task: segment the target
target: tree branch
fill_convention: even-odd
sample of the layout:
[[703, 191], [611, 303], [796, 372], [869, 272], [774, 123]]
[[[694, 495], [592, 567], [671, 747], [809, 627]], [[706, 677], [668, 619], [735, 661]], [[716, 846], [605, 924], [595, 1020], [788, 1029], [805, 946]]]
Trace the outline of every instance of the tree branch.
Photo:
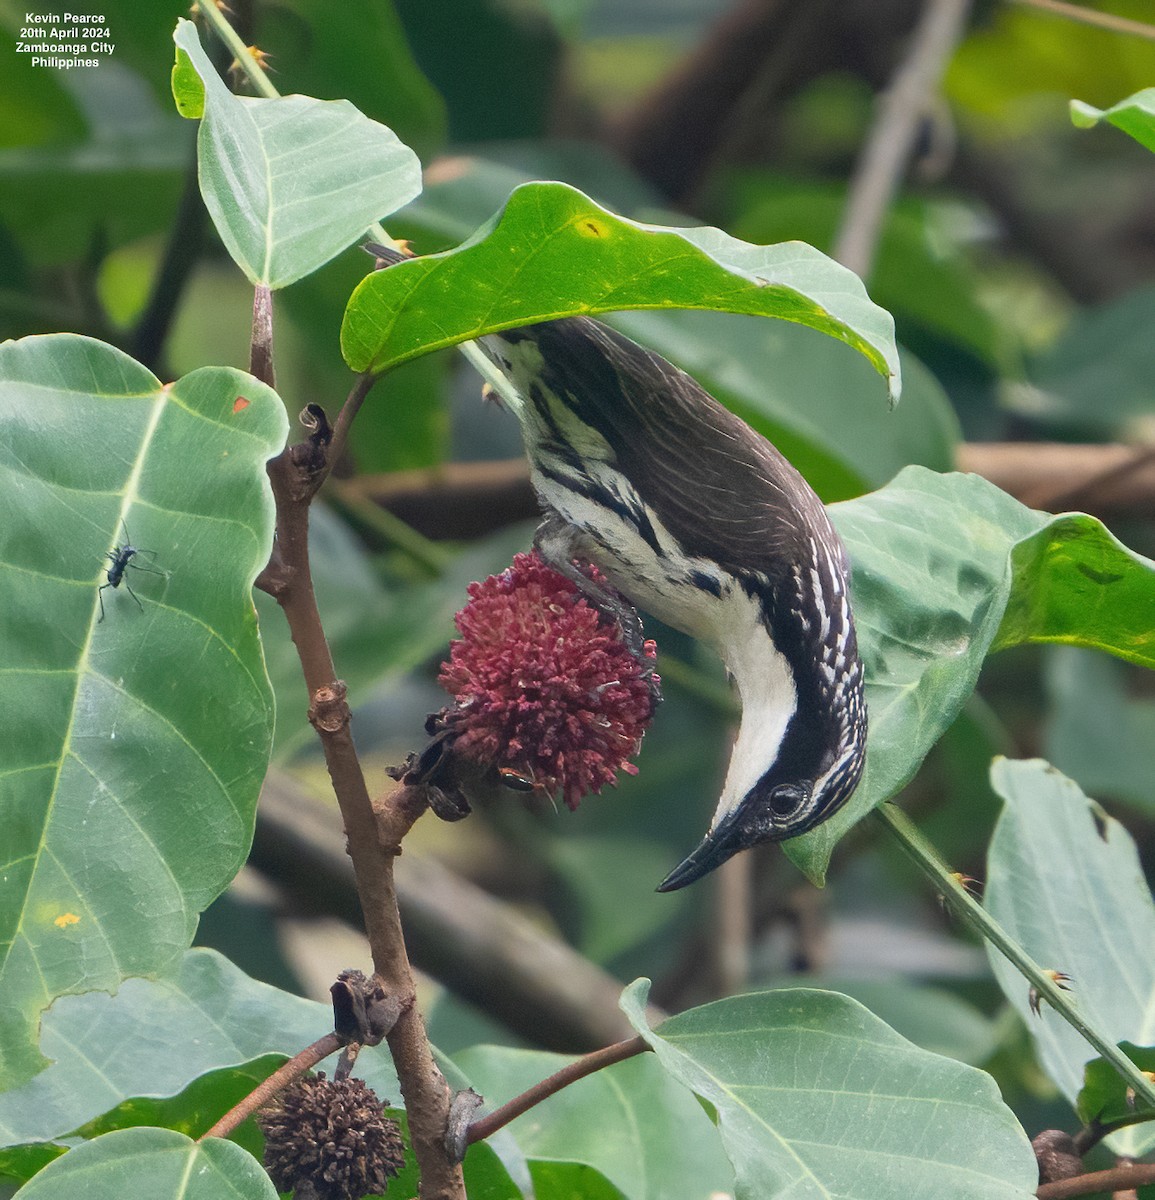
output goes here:
[[908, 56], [896, 72], [887, 91], [878, 99], [878, 116], [865, 143], [851, 185], [843, 221], [835, 243], [833, 257], [864, 279], [869, 277], [882, 224], [907, 164], [920, 128], [953, 50], [964, 32], [972, 0], [928, 0], [913, 35]]
[[211, 1137], [227, 1137], [245, 1120], [267, 1104], [284, 1089], [321, 1061], [342, 1047], [344, 1041], [335, 1032], [331, 1032], [304, 1049], [279, 1068], [223, 1116], [197, 1140], [202, 1141]]
[[1155, 1164], [1136, 1163], [1081, 1175], [1041, 1185], [1035, 1193], [1039, 1200], [1068, 1200], [1073, 1197], [1103, 1193], [1129, 1192], [1140, 1186], [1155, 1182]]
[[1117, 33], [1155, 40], [1155, 26], [1108, 13], [1086, 8], [1059, 0], [1012, 0], [1012, 2]]
[[561, 1069], [499, 1108], [471, 1123], [468, 1128], [467, 1143], [472, 1144], [486, 1138], [567, 1086], [601, 1069], [652, 1049], [640, 1035], [590, 1053]]

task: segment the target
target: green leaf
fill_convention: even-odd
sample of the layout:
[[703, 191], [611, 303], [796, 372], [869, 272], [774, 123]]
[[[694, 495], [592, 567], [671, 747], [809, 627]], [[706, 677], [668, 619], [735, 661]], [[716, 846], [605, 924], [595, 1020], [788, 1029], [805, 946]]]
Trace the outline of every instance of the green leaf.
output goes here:
[[[1083, 1086], [1077, 1097], [1076, 1108], [1081, 1120], [1086, 1124], [1098, 1121], [1104, 1124], [1135, 1117], [1142, 1110], [1137, 1110], [1134, 1096], [1130, 1094], [1129, 1086], [1112, 1064], [1100, 1057], [1086, 1064]], [[1147, 1074], [1155, 1071], [1155, 1047], [1139, 1047], [1125, 1041], [1120, 1043], [1120, 1049]]]
[[[1069, 986], [1081, 1017], [1112, 1042], [1155, 1043], [1155, 967], [1150, 950], [1155, 941], [1155, 909], [1134, 844], [1126, 830], [1086, 797], [1074, 783], [1042, 760], [1015, 762], [999, 759], [992, 766], [992, 785], [1006, 803], [990, 844], [984, 903], [989, 912], [1040, 966], [1071, 975]], [[1027, 983], [1009, 963], [988, 947], [993, 970], [1003, 990], [1033, 1034], [1044, 1068], [1073, 1105], [1083, 1086], [1085, 1064], [1096, 1056], [1090, 1045], [1045, 1005], [1038, 1017], [1029, 1010]], [[1142, 1155], [1155, 1146], [1155, 1131], [1141, 1125], [1112, 1135], [1111, 1144], [1119, 1154]]]
[[911, 982], [905, 979], [858, 979], [822, 978], [815, 983], [831, 990], [839, 992], [862, 1004], [899, 1034], [923, 1049], [973, 1065], [980, 1065], [988, 1060], [998, 1047], [1001, 1033], [997, 1022], [985, 1016], [971, 1003], [952, 992]]
[[[253, 980], [214, 951], [196, 949], [186, 952], [172, 972], [159, 980], [128, 979], [114, 997], [98, 991], [61, 998], [43, 1015], [40, 1047], [53, 1064], [23, 1086], [0, 1094], [0, 1145], [56, 1141], [99, 1120], [116, 1124], [140, 1103], [182, 1096], [179, 1119], [189, 1122], [201, 1092], [190, 1085], [212, 1073], [235, 1067], [244, 1069], [271, 1055], [292, 1056], [332, 1028], [331, 1009]], [[358, 1072], [385, 1097], [397, 1097], [397, 1081], [386, 1056], [366, 1050], [358, 1062]]]
[[[980, 278], [969, 262], [957, 202], [948, 213], [943, 206], [906, 196], [890, 206], [881, 230], [870, 282], [871, 295], [895, 316], [900, 338], [906, 340], [915, 330], [931, 333], [937, 338], [966, 351], [995, 368], [1007, 363], [1007, 332], [980, 300]], [[736, 235], [750, 241], [767, 242], [786, 236], [800, 238], [824, 250], [833, 246], [846, 204], [845, 183], [791, 179], [759, 173], [739, 184], [746, 200], [733, 228]]]
[[889, 482], [902, 467], [914, 463], [949, 472], [960, 436], [956, 417], [949, 400], [929, 371], [914, 357], [902, 351], [903, 401], [890, 412], [882, 401], [883, 388], [865, 361], [847, 348], [802, 326], [710, 313], [665, 311], [624, 314], [613, 319], [613, 325], [694, 375], [720, 401], [775, 443], [826, 501], [847, 499]]
[[834, 844], [859, 819], [906, 784], [973, 692], [984, 659], [990, 651], [1025, 642], [1057, 641], [1099, 648], [1132, 661], [1155, 667], [1155, 637], [1148, 616], [1155, 601], [1155, 570], [1150, 562], [1121, 545], [1095, 518], [1078, 514], [1054, 517], [1030, 510], [977, 476], [936, 474], [910, 466], [884, 489], [830, 509], [853, 564], [852, 591], [859, 644], [866, 672], [869, 740], [863, 781], [847, 806], [811, 833], [784, 843], [785, 852], [815, 881], [821, 881]]
[[[198, 135], [199, 167], [202, 195], [224, 243], [251, 283], [280, 288], [311, 273], [348, 246], [372, 224], [412, 199], [420, 189], [420, 167], [416, 157], [389, 129], [367, 119], [347, 101], [323, 101], [299, 95], [274, 99], [236, 97], [225, 87], [201, 46], [194, 25], [182, 18], [173, 37], [199, 75], [204, 88], [204, 114]], [[185, 71], [179, 61], [178, 104], [196, 107], [195, 91], [184, 82]]]
[[1071, 647], [1056, 647], [1048, 653], [1045, 672], [1049, 706], [1044, 742], [1045, 758], [1078, 783], [1088, 794], [1122, 799], [1147, 813], [1155, 812], [1155, 790], [1152, 786], [1152, 748], [1155, 744], [1155, 700], [1131, 693], [1128, 684], [1131, 673], [1125, 666], [1092, 652]]
[[404, 262], [369, 275], [351, 296], [342, 330], [342, 351], [353, 370], [380, 372], [419, 355], [494, 331], [566, 316], [634, 309], [677, 308], [717, 309], [785, 319], [813, 327], [858, 349], [887, 380], [897, 396], [899, 366], [891, 316], [871, 303], [858, 277], [809, 246], [795, 242], [766, 247], [752, 246], [711, 227], [677, 229], [646, 225], [615, 216], [575, 189], [559, 183], [533, 183], [515, 189], [503, 210], [463, 245], [443, 254]]
[[1127, 133], [1149, 150], [1155, 151], [1155, 88], [1147, 88], [1136, 93], [1107, 109], [1100, 109], [1078, 100], [1070, 101], [1070, 112], [1072, 123], [1081, 128], [1090, 128], [1104, 120]]
[[[623, 1193], [594, 1168], [585, 1163], [542, 1161], [532, 1163], [532, 1172], [535, 1200], [629, 1200]], [[685, 1191], [679, 1190], [678, 1196], [688, 1195]]]
[[1057, 339], [1028, 362], [1030, 386], [1010, 388], [1010, 402], [1027, 417], [1060, 423], [1069, 430], [1090, 432], [1097, 441], [1110, 437], [1135, 441], [1155, 414], [1155, 347], [1149, 334], [1155, 307], [1155, 287], [1147, 286], [1134, 289], [1100, 306], [1076, 312]]
[[[732, 1178], [709, 1118], [684, 1090], [671, 1081], [649, 1054], [645, 1054], [588, 1076], [553, 1096], [510, 1124], [509, 1129], [528, 1159], [537, 1181], [537, 1163], [579, 1164], [595, 1169], [631, 1200], [668, 1196], [686, 1200], [703, 1200], [732, 1189]], [[492, 1108], [518, 1094], [573, 1060], [566, 1056], [485, 1045], [463, 1051], [454, 1057]]]
[[72, 1200], [81, 1195], [87, 1200], [122, 1200], [126, 1195], [161, 1200], [276, 1200], [277, 1192], [265, 1171], [250, 1154], [231, 1142], [215, 1138], [199, 1143], [175, 1131], [142, 1127], [114, 1132], [78, 1147], [48, 1165], [17, 1193], [21, 1200]]
[[[264, 462], [284, 444], [286, 421], [279, 398], [251, 376], [228, 368], [205, 368], [165, 387], [140, 365], [105, 344], [72, 335], [56, 335], [0, 345], [0, 467], [9, 504], [0, 543], [0, 659], [4, 665], [0, 720], [19, 733], [0, 748], [0, 825], [5, 831], [0, 889], [0, 1078], [13, 1087], [43, 1065], [35, 1046], [38, 1014], [56, 995], [115, 987], [127, 976], [163, 971], [190, 943], [199, 913], [223, 890], [246, 859], [272, 732], [272, 710], [251, 597], [251, 583], [269, 556], [274, 518]], [[130, 537], [141, 551], [126, 567], [121, 588], [105, 587], [108, 555]]]
[[736, 1173], [738, 1200], [778, 1196], [883, 1200], [1029, 1197], [1037, 1183], [1037, 1166], [1028, 1139], [987, 1074], [915, 1047], [854, 1001], [835, 993], [798, 989], [733, 997], [682, 1013], [651, 1031], [643, 1013], [649, 982], [640, 979], [623, 993], [622, 1009], [654, 1049], [663, 1067], [713, 1108], [721, 1136]]

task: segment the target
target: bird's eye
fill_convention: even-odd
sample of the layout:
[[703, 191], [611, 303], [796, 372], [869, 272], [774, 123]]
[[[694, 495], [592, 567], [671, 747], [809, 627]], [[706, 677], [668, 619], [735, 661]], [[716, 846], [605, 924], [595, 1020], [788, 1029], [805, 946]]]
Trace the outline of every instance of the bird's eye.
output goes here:
[[769, 798], [769, 803], [771, 810], [776, 817], [784, 819], [795, 815], [807, 798], [809, 794], [807, 790], [795, 785], [784, 785], [774, 789]]

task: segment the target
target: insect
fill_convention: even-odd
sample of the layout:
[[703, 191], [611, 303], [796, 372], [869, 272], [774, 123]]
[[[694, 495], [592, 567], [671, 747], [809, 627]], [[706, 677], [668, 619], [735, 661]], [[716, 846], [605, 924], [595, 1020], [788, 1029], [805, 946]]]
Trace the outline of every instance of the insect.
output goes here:
[[107, 582], [98, 587], [98, 598], [101, 613], [98, 623], [104, 621], [105, 613], [101, 592], [109, 587], [116, 589], [123, 583], [129, 594], [137, 604], [139, 609], [143, 612], [143, 605], [131, 587], [126, 576], [127, 568], [163, 576], [167, 574], [163, 571], [131, 561], [139, 554], [154, 555], [155, 551], [143, 549], [133, 546], [125, 522], [121, 520], [125, 538], [124, 544], [117, 546], [111, 551], [106, 553], [106, 557], [111, 563], [106, 572]]

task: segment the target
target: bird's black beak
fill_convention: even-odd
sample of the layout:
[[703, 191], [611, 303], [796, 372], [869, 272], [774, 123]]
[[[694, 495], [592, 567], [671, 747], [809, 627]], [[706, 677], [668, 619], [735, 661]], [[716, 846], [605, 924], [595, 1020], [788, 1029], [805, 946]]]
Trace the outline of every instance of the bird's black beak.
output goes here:
[[731, 814], [703, 839], [699, 846], [658, 885], [657, 892], [672, 892], [698, 880], [721, 865], [744, 847], [746, 843], [742, 837], [734, 814]]

